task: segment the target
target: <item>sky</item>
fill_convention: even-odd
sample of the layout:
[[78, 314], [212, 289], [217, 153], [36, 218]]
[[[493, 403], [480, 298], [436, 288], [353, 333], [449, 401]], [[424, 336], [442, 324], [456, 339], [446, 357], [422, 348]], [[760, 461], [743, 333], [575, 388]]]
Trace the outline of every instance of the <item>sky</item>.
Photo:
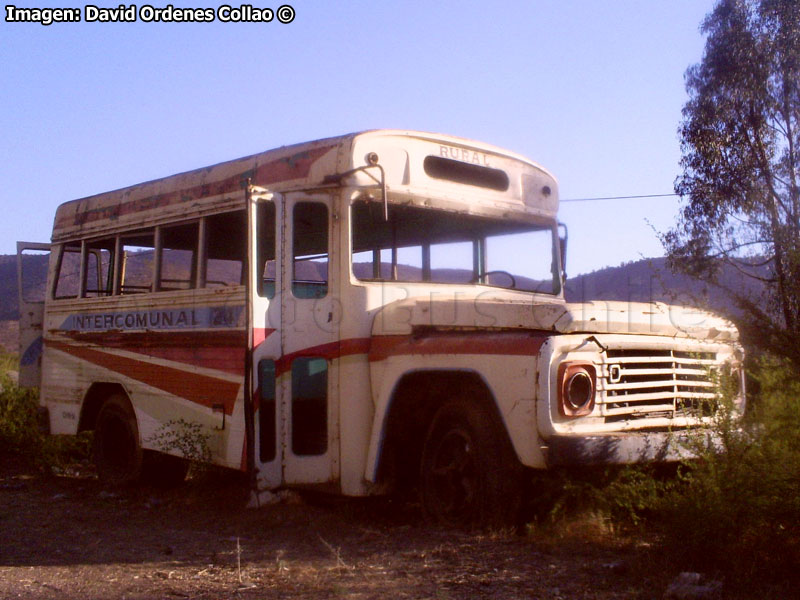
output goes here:
[[[714, 0], [612, 0], [426, 1], [288, 0], [296, 15], [291, 23], [146, 23], [0, 23], [0, 254], [15, 254], [15, 241], [49, 241], [54, 212], [59, 203], [282, 146], [365, 129], [392, 128], [439, 132], [479, 140], [517, 152], [544, 166], [559, 179], [561, 200], [670, 193], [680, 169], [679, 123], [686, 97], [683, 76], [687, 68], [701, 59], [705, 41], [698, 28]], [[574, 275], [664, 253], [656, 235], [674, 226], [681, 202], [677, 197], [562, 203], [559, 217], [569, 228], [568, 274]], [[85, 7], [79, 0], [57, 2], [16, 2], [17, 7]], [[173, 2], [173, 7], [218, 8], [223, 3]], [[255, 7], [277, 10], [284, 0], [254, 2]]]

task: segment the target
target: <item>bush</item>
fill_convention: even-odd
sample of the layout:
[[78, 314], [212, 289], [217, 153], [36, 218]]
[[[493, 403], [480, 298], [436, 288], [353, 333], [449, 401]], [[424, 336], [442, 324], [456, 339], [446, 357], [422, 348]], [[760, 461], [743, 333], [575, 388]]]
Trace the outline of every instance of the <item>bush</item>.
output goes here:
[[657, 509], [657, 504], [667, 489], [674, 484], [676, 468], [673, 464], [639, 464], [635, 465], [613, 465], [605, 467], [577, 467], [554, 469], [532, 474], [526, 494], [522, 517], [526, 532], [533, 535], [540, 541], [567, 541], [606, 543], [627, 543], [648, 533], [645, 527]]
[[662, 536], [665, 548], [675, 563], [691, 569], [724, 572], [729, 579], [741, 581], [789, 580], [800, 563], [800, 379], [785, 365], [766, 360], [761, 362], [755, 375], [760, 391], [745, 422], [737, 421], [725, 410], [714, 426], [722, 441], [722, 449], [705, 448], [701, 450], [699, 459], [685, 465], [674, 483], [663, 488], [654, 505], [654, 524]]
[[37, 407], [38, 407], [37, 396], [32, 390], [23, 390], [18, 387], [7, 374], [3, 374], [0, 379], [0, 451], [4, 453], [13, 452], [31, 453], [41, 442], [38, 430]]
[[730, 391], [721, 398], [723, 408], [711, 428], [722, 444], [710, 447], [705, 432], [699, 432], [691, 447], [698, 458], [676, 465], [647, 464], [578, 473], [548, 473], [533, 487], [537, 523], [560, 522], [567, 524], [580, 513], [597, 515], [617, 533], [632, 532], [658, 541], [654, 548], [658, 563], [676, 570], [698, 571], [723, 577], [745, 591], [781, 590], [795, 580], [800, 558], [800, 378], [790, 367], [775, 360], [762, 360], [752, 374], [758, 393], [751, 397], [745, 420], [731, 410]]
[[18, 369], [19, 362], [17, 356], [13, 354], [9, 354], [2, 351], [2, 347], [0, 347], [0, 376], [6, 375], [9, 371], [13, 371]]
[[48, 470], [61, 467], [70, 462], [89, 459], [91, 442], [87, 435], [71, 436], [51, 436], [42, 434], [39, 429], [38, 406], [38, 393], [34, 390], [19, 388], [6, 373], [0, 374], [0, 451], [3, 455], [10, 454], [20, 456], [34, 464]]

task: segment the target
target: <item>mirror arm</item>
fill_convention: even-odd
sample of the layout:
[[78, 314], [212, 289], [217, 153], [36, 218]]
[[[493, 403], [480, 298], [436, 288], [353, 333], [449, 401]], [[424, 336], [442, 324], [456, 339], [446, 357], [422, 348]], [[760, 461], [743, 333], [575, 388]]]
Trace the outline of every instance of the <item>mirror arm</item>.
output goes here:
[[559, 236], [560, 255], [561, 263], [561, 269], [564, 281], [567, 277], [566, 272], [567, 242], [568, 242], [568, 232], [566, 224], [562, 222], [558, 222], [558, 228], [561, 229], [563, 228], [563, 236]]
[[[388, 222], [388, 187], [386, 183], [386, 177], [384, 167], [378, 163], [378, 156], [373, 152], [368, 155], [367, 159], [369, 164], [354, 168], [345, 172], [326, 176], [322, 183], [335, 183], [340, 184], [343, 179], [358, 172], [363, 172], [375, 181], [381, 188], [383, 198], [384, 212], [384, 220]], [[377, 168], [380, 173], [380, 179], [376, 178], [368, 169]]]

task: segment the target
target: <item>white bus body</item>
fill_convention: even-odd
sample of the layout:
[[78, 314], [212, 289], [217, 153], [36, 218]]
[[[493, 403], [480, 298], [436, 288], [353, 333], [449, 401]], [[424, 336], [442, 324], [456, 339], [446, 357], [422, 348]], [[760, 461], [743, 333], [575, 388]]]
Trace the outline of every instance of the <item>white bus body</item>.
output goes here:
[[[676, 459], [684, 450], [673, 438], [710, 420], [716, 400], [714, 371], [740, 368], [741, 354], [734, 327], [713, 315], [656, 303], [564, 303], [563, 242], [558, 236], [558, 182], [537, 164], [499, 148], [450, 136], [403, 131], [372, 131], [291, 146], [62, 204], [55, 217], [41, 337], [24, 333], [23, 378], [40, 381], [41, 399], [54, 435], [95, 429], [95, 453], [101, 476], [115, 484], [148, 474], [182, 473], [176, 462], [158, 457], [182, 452], [170, 441], [189, 430], [202, 456], [217, 464], [250, 472], [256, 492], [287, 486], [318, 486], [352, 496], [379, 493], [392, 486], [419, 485], [427, 512], [445, 521], [486, 521], [498, 517], [498, 504], [514, 492], [522, 468]], [[36, 307], [29, 303], [20, 307], [32, 315]]]

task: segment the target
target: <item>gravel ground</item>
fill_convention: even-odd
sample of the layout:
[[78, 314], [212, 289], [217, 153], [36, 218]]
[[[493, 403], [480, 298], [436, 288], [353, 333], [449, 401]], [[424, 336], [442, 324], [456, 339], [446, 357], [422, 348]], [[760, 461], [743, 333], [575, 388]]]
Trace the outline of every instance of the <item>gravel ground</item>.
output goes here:
[[[575, 526], [574, 531], [478, 534], [453, 531], [424, 524], [416, 507], [383, 499], [355, 500], [284, 494], [280, 503], [256, 510], [244, 508], [248, 496], [238, 476], [211, 471], [175, 490], [133, 489], [120, 492], [104, 490], [87, 468], [49, 477], [9, 456], [0, 459], [0, 598], [120, 599], [335, 598], [424, 598], [447, 599], [498, 598], [554, 599], [586, 598], [598, 600], [662, 598], [670, 575], [647, 567], [652, 558], [642, 543], [621, 542], [589, 521]], [[659, 573], [645, 578], [641, 573]]]

